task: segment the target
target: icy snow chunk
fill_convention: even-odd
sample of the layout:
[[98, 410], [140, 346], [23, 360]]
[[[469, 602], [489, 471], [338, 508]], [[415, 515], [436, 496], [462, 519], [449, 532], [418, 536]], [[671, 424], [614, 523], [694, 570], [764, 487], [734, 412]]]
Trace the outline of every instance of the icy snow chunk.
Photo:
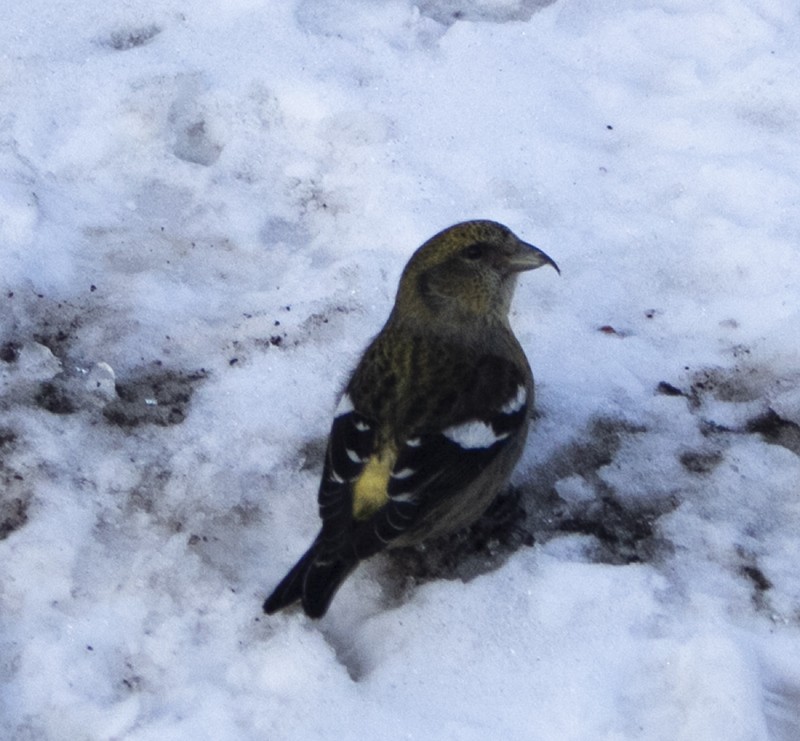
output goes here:
[[116, 379], [114, 371], [111, 366], [104, 362], [98, 362], [92, 368], [87, 375], [85, 383], [85, 387], [89, 392], [103, 400], [107, 401], [111, 401], [117, 397], [116, 388]]
[[770, 405], [771, 409], [779, 416], [796, 424], [800, 424], [800, 386], [779, 394], [771, 400]]
[[555, 484], [555, 489], [558, 495], [565, 501], [571, 504], [582, 504], [590, 501], [595, 498], [596, 494], [594, 489], [586, 480], [583, 476], [577, 474], [558, 480]]
[[17, 369], [20, 375], [30, 380], [42, 380], [51, 379], [62, 370], [61, 361], [55, 357], [49, 348], [36, 342], [31, 342], [23, 345], [19, 352], [17, 360]]
[[194, 77], [180, 80], [180, 91], [169, 112], [169, 122], [174, 133], [173, 154], [184, 161], [206, 166], [212, 165], [219, 159], [223, 146], [212, 133], [208, 106], [214, 107], [214, 101], [204, 101], [203, 96], [204, 92], [202, 82]]
[[223, 147], [211, 139], [204, 118], [178, 126], [173, 152], [179, 158], [185, 161], [206, 166], [210, 166], [218, 160]]

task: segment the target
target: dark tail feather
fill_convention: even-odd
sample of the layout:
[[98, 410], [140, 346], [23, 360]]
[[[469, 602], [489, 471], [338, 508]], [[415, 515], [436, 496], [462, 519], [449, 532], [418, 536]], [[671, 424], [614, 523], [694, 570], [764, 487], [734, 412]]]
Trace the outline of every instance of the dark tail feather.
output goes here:
[[324, 560], [319, 558], [319, 541], [315, 541], [264, 602], [263, 609], [265, 613], [272, 614], [300, 600], [304, 610], [309, 617], [320, 618], [325, 614], [337, 590], [356, 566], [357, 561], [336, 559], [331, 561], [327, 555]]
[[316, 540], [308, 550], [275, 588], [272, 593], [265, 601], [263, 605], [263, 611], [270, 615], [294, 603], [302, 598], [303, 587], [307, 573], [318, 551], [318, 544]]
[[316, 618], [322, 617], [328, 609], [333, 598], [341, 585], [358, 564], [356, 560], [338, 560], [334, 561], [318, 562], [313, 562], [307, 572], [304, 586], [302, 599], [303, 609], [309, 617]]

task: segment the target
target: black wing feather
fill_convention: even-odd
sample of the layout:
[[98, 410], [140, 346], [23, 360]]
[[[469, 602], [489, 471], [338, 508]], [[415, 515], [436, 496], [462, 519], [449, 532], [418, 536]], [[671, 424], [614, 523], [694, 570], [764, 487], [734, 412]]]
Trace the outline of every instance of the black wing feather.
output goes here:
[[[519, 433], [525, 426], [527, 415], [527, 390], [521, 383], [511, 396], [493, 409], [484, 410], [484, 416], [471, 419], [449, 429], [454, 430], [449, 437], [447, 431], [420, 434], [407, 440], [400, 450], [388, 484], [389, 502], [370, 519], [357, 533], [356, 552], [359, 558], [371, 556], [408, 531], [428, 512], [450, 497], [457, 496], [475, 481], [509, 445], [515, 445]], [[458, 430], [471, 424], [478, 425], [480, 443], [466, 446], [458, 442]]]

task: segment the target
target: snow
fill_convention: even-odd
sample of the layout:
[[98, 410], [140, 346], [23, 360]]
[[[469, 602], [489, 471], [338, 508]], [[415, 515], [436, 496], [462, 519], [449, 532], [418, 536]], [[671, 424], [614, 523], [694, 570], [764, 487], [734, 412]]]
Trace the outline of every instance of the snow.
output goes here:
[[[545, 0], [277, 0], [33, 3], [6, 7], [0, 45], [0, 737], [12, 739], [319, 739], [790, 740], [800, 737], [800, 159], [799, 10], [788, 0], [633, 1]], [[552, 256], [563, 270], [523, 274], [510, 317], [536, 374], [538, 417], [512, 482], [521, 495], [514, 525], [486, 540], [473, 533], [413, 554], [379, 556], [360, 566], [319, 623], [292, 611], [266, 618], [260, 603], [314, 537], [321, 456], [339, 391], [363, 347], [388, 315], [401, 269], [415, 247], [444, 226], [470, 218], [495, 218]]]

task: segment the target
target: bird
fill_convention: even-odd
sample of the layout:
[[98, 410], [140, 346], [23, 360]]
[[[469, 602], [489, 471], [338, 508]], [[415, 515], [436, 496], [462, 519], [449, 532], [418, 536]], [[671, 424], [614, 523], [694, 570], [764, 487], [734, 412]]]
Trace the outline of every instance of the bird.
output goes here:
[[527, 358], [509, 323], [509, 311], [519, 273], [550, 265], [560, 274], [558, 266], [545, 252], [517, 237], [508, 227], [488, 219], [461, 222], [437, 233], [415, 251], [402, 272], [392, 310], [382, 330], [372, 340], [348, 380], [334, 413], [317, 497], [321, 527], [312, 544], [264, 602], [263, 611], [270, 615], [298, 602], [309, 618], [322, 618], [337, 591], [359, 562], [388, 548], [405, 547], [464, 528], [479, 518], [507, 482], [525, 444], [534, 400], [534, 379]]

